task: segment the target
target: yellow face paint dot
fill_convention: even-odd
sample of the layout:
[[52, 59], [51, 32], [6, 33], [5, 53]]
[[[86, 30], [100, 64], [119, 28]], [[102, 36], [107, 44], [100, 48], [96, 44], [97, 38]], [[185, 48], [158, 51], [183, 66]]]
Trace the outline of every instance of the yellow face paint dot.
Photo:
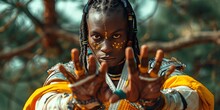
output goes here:
[[122, 49], [125, 42], [126, 41], [121, 41], [123, 42], [113, 42], [112, 47], [116, 48], [117, 50], [118, 48]]

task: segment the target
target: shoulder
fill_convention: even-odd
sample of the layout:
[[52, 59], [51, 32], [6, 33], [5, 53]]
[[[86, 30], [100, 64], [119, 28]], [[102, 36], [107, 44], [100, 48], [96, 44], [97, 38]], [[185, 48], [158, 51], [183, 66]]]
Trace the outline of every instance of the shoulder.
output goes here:
[[44, 87], [46, 85], [52, 84], [51, 83], [63, 81], [68, 81], [66, 77], [60, 72], [59, 67], [61, 65], [63, 65], [68, 72], [73, 73], [74, 73], [74, 71], [73, 62], [71, 61], [67, 63], [59, 63], [49, 69], [47, 72], [49, 75], [44, 83]]
[[[184, 74], [183, 71], [185, 69], [186, 65], [177, 60], [176, 58], [172, 57], [171, 59], [163, 58], [160, 69], [158, 73], [159, 77], [160, 76], [164, 75], [171, 65], [174, 65], [176, 67], [175, 71], [170, 75], [172, 76], [176, 75], [180, 75]], [[155, 59], [151, 59], [149, 62], [149, 66], [150, 70], [154, 67], [155, 63]]]
[[74, 66], [73, 68], [73, 63], [74, 62], [70, 61], [66, 63], [58, 63], [54, 66], [53, 66], [46, 72], [49, 74], [51, 74], [55, 72], [59, 72], [59, 66], [62, 65], [70, 72], [73, 72]]

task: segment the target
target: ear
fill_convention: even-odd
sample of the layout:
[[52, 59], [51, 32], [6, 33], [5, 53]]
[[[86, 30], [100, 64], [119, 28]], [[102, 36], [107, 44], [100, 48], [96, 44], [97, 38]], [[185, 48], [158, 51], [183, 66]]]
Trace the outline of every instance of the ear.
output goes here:
[[132, 41], [129, 40], [127, 43], [127, 47], [132, 47]]

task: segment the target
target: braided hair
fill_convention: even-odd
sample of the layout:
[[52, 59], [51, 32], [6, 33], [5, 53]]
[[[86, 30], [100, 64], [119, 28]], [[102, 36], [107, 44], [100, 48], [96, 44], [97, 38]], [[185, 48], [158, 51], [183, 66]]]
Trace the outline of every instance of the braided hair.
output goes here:
[[[140, 52], [139, 46], [136, 34], [137, 32], [136, 17], [131, 5], [128, 0], [88, 0], [88, 1], [83, 10], [82, 21], [81, 20], [80, 33], [80, 48], [81, 46], [80, 60], [83, 64], [84, 67], [87, 67], [87, 62], [88, 38], [88, 32], [87, 21], [89, 10], [92, 8], [97, 10], [95, 11], [104, 11], [108, 10], [113, 9], [121, 5], [124, 9], [128, 22], [128, 43], [130, 43], [134, 51], [135, 58], [137, 63], [139, 64], [139, 61], [138, 56]], [[87, 68], [86, 69], [88, 72]]]

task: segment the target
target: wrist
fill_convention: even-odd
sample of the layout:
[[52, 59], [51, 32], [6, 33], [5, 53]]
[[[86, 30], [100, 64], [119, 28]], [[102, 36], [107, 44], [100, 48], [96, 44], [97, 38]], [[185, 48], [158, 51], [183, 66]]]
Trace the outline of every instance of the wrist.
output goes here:
[[101, 105], [99, 101], [95, 98], [92, 98], [88, 100], [77, 100], [76, 98], [76, 103], [79, 107], [83, 109], [84, 108], [88, 109], [92, 109], [100, 106]]
[[165, 100], [163, 95], [159, 96], [158, 98], [154, 99], [140, 99], [139, 102], [145, 109], [146, 110], [161, 110], [163, 107], [165, 103]]
[[139, 102], [141, 105], [146, 106], [154, 106], [160, 99], [160, 97], [159, 97], [155, 99], [140, 99]]

